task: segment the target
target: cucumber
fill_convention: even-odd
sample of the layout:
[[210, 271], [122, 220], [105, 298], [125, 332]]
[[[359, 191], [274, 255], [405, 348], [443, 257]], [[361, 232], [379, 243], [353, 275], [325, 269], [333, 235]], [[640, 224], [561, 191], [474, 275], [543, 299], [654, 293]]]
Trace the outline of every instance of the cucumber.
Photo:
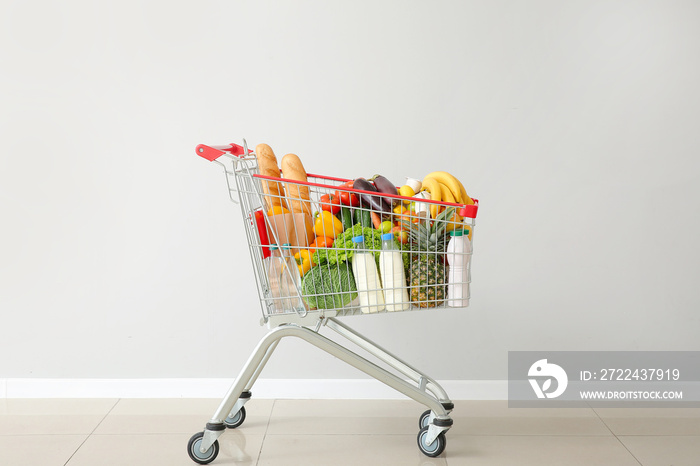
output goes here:
[[352, 228], [353, 224], [353, 217], [351, 209], [347, 207], [342, 207], [340, 213], [340, 219], [342, 223], [344, 231], [350, 228]]
[[362, 227], [374, 228], [369, 210], [362, 209], [362, 210], [355, 210], [356, 221], [362, 225]]

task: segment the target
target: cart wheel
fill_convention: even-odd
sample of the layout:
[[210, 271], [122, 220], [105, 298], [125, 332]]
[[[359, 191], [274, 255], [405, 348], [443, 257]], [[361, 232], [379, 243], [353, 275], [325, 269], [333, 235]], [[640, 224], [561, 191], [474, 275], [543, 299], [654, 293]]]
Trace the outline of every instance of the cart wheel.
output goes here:
[[419, 418], [419, 429], [423, 429], [425, 427], [429, 425], [429, 420], [431, 412], [430, 408], [428, 411], [427, 409], [424, 413], [423, 412]]
[[442, 431], [431, 445], [426, 445], [425, 440], [428, 432], [429, 426], [427, 426], [422, 428], [419, 432], [417, 440], [418, 446], [422, 453], [429, 457], [437, 457], [445, 450], [446, 446], [446, 437]]
[[224, 425], [228, 428], [236, 428], [242, 425], [246, 418], [246, 412], [245, 407], [241, 407], [239, 411], [235, 415], [227, 417], [224, 421]]
[[217, 439], [214, 443], [205, 453], [200, 453], [200, 446], [205, 432], [200, 432], [193, 435], [189, 440], [187, 449], [190, 457], [193, 461], [199, 464], [209, 464], [216, 458], [219, 452], [219, 444]]

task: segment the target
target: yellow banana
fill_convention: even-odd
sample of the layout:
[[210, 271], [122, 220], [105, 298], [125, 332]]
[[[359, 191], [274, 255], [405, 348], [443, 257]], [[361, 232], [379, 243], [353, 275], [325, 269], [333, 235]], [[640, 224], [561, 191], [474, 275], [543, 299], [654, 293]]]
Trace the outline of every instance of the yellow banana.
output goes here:
[[[456, 201], [452, 193], [448, 187], [442, 183], [439, 183], [441, 188], [441, 197], [442, 197], [441, 201], [446, 202], [456, 203]], [[437, 214], [438, 214], [445, 210], [445, 208], [441, 206], [437, 209]]]
[[429, 174], [425, 177], [431, 177], [436, 179], [447, 186], [453, 194], [454, 197], [457, 203], [470, 205], [475, 203], [467, 194], [463, 185], [456, 177], [445, 171], [437, 171]]
[[433, 172], [427, 175], [427, 177], [431, 177], [437, 179], [441, 183], [448, 187], [452, 193], [454, 197], [458, 203], [463, 203], [462, 198], [463, 199], [459, 181], [457, 178], [447, 172], [441, 171]]
[[461, 192], [462, 190], [462, 195], [464, 200], [464, 204], [468, 205], [472, 205], [475, 204], [474, 200], [469, 196], [468, 195], [465, 188], [464, 187], [460, 181]]
[[440, 183], [442, 195], [442, 201], [454, 203], [457, 203], [449, 187], [442, 183]]
[[[430, 192], [431, 196], [431, 200], [438, 201], [442, 201], [442, 189], [440, 184], [435, 178], [427, 177], [423, 179], [421, 191], [426, 190]], [[437, 218], [438, 205], [430, 204], [430, 210], [432, 218]]]
[[[451, 231], [460, 225], [463, 220], [461, 216], [455, 212], [452, 218], [448, 219], [448, 223], [446, 225], [446, 231]], [[458, 203], [447, 185], [440, 183], [442, 190], [442, 201], [456, 203]], [[444, 210], [441, 207], [440, 210]]]

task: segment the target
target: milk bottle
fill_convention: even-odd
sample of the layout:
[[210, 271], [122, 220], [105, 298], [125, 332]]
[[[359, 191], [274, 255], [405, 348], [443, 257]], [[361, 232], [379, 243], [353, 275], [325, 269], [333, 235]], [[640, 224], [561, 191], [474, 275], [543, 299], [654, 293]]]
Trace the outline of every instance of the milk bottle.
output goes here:
[[471, 244], [467, 234], [461, 229], [451, 231], [451, 238], [447, 247], [446, 258], [449, 264], [447, 299], [447, 306], [456, 307], [467, 307], [469, 304], [469, 263], [472, 251]]
[[387, 311], [400, 311], [407, 310], [410, 306], [402, 257], [400, 250], [396, 246], [393, 233], [387, 233], [382, 235], [382, 248], [379, 257], [379, 267], [384, 293], [384, 297]]
[[365, 250], [364, 240], [364, 236], [360, 235], [352, 238], [355, 248], [352, 260], [352, 269], [356, 282], [361, 311], [364, 313], [372, 313], [382, 311], [385, 307], [385, 303], [380, 278], [376, 266], [374, 254]]

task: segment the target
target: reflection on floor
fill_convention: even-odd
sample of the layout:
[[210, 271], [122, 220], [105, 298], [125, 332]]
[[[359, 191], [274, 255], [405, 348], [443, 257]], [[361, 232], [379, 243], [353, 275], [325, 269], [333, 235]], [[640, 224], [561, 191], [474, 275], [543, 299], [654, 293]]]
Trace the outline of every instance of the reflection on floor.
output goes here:
[[[219, 439], [220, 453], [212, 465], [303, 466], [383, 465], [547, 466], [608, 465], [613, 466], [700, 465], [700, 409], [510, 409], [505, 401], [455, 401], [454, 426], [447, 434], [447, 449], [438, 458], [427, 458], [417, 448], [418, 418], [425, 408], [412, 401], [358, 400], [252, 400], [246, 405], [247, 417], [242, 427], [227, 430]], [[186, 453], [187, 440], [196, 432], [201, 431], [220, 400], [201, 399], [0, 399], [0, 466], [162, 466], [194, 465]]]

